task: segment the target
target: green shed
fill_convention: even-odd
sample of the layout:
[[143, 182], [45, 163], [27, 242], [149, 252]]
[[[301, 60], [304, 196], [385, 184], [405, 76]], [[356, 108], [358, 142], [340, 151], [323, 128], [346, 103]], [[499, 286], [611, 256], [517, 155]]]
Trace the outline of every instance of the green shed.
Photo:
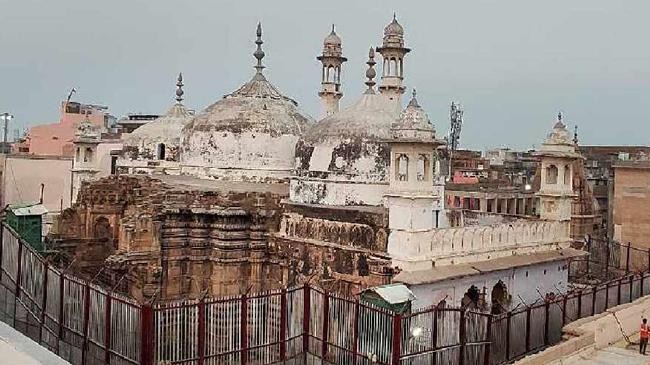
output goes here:
[[402, 284], [390, 284], [369, 288], [363, 291], [360, 296], [361, 301], [380, 308], [386, 309], [398, 314], [410, 313], [411, 309], [411, 302], [416, 298], [409, 288]]
[[6, 221], [9, 226], [13, 228], [16, 232], [21, 237], [35, 249], [40, 252], [44, 250], [42, 239], [43, 227], [43, 216], [49, 212], [41, 203], [34, 203], [32, 204], [12, 204], [7, 206], [5, 210], [6, 214]]

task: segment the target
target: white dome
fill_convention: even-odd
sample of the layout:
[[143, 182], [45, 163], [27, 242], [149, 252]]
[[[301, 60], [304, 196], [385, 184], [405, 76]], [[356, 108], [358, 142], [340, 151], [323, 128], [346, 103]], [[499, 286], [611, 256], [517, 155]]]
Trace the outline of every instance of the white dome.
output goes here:
[[209, 106], [192, 120], [183, 130], [182, 154], [181, 158], [183, 173], [218, 179], [260, 181], [268, 180], [287, 179], [293, 167], [295, 144], [311, 119], [299, 110], [295, 101], [281, 94], [259, 71], [250, 81], [231, 94]]
[[178, 160], [177, 151], [180, 146], [181, 132], [183, 128], [192, 118], [192, 114], [180, 103], [176, 103], [165, 114], [154, 120], [140, 127], [125, 137], [124, 143], [125, 151], [129, 158], [134, 159], [154, 159], [159, 145], [163, 144], [167, 150], [175, 152], [168, 155], [168, 159]]
[[296, 147], [296, 179], [292, 180], [291, 197], [294, 202], [340, 205], [380, 205], [388, 174], [390, 149], [386, 140], [390, 138], [391, 126], [401, 112], [399, 104], [383, 95], [367, 93], [359, 101], [351, 106], [322, 120], [307, 131]]

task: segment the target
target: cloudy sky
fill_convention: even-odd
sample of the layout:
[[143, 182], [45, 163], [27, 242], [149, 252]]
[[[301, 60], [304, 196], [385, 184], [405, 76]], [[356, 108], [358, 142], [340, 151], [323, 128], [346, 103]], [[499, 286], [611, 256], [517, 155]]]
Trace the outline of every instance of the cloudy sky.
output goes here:
[[78, 90], [74, 100], [108, 105], [112, 114], [119, 116], [130, 112], [163, 113], [172, 103], [176, 73], [183, 71], [186, 82], [186, 104], [199, 111], [251, 78], [256, 21], [263, 21], [266, 72], [270, 80], [314, 117], [319, 115], [317, 92], [320, 80], [320, 65], [315, 59], [333, 22], [343, 40], [344, 53], [349, 59], [343, 70], [343, 106], [353, 103], [362, 91], [368, 46], [380, 44], [383, 27], [390, 21], [394, 11], [405, 29], [407, 45], [413, 49], [405, 63], [406, 86], [418, 88], [418, 98], [442, 135], [448, 128], [449, 103], [455, 99], [464, 105], [466, 118], [460, 144], [477, 149], [499, 146], [529, 148], [538, 142], [551, 126], [558, 109], [563, 111], [569, 124], [579, 124], [582, 144], [650, 144], [650, 0], [558, 0], [536, 1], [515, 0], [361, 1], [277, 1], [63, 0], [0, 0], [0, 111], [13, 112], [20, 127], [58, 120], [58, 106], [73, 86]]

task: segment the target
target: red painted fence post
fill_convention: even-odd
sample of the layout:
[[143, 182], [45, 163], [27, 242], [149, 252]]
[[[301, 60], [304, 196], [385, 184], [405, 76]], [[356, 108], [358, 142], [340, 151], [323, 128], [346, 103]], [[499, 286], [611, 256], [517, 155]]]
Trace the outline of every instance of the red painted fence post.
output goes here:
[[321, 359], [325, 361], [327, 354], [328, 347], [329, 329], [329, 295], [325, 291], [323, 299], [323, 311], [322, 315], [323, 321], [322, 336]]
[[310, 288], [308, 284], [305, 284], [303, 290], [303, 304], [304, 302], [303, 311], [303, 354], [305, 355], [305, 359], [307, 359], [307, 355], [309, 351], [310, 322], [311, 312], [311, 299]]
[[247, 326], [248, 310], [248, 299], [246, 294], [243, 294], [241, 298], [241, 311], [240, 326], [241, 330], [240, 335], [240, 342], [242, 350], [240, 358], [242, 365], [246, 365], [248, 362], [248, 330]]
[[104, 323], [105, 327], [104, 339], [105, 341], [104, 345], [105, 351], [105, 364], [111, 364], [111, 352], [110, 354], [111, 348], [111, 323], [112, 299], [111, 292], [108, 292], [106, 296], [105, 319]]
[[21, 239], [17, 239], [18, 244], [17, 267], [17, 271], [15, 285], [15, 295], [13, 315], [13, 327], [16, 328], [16, 311], [20, 298], [20, 291], [22, 271], [22, 260], [23, 244]]
[[626, 265], [625, 267], [626, 275], [629, 274], [630, 268], [630, 258], [631, 244], [629, 241], [627, 245], [626, 260]]
[[531, 325], [531, 307], [527, 305], [526, 312], [526, 323], [525, 344], [525, 349], [526, 353], [530, 352], [531, 348], [530, 345]]
[[197, 345], [198, 365], [203, 365], [205, 358], [205, 332], [206, 334], [205, 327], [205, 302], [204, 298], [201, 298], [198, 304], [198, 329], [197, 327], [198, 334]]
[[358, 342], [359, 332], [358, 328], [360, 312], [360, 307], [358, 299], [356, 300], [355, 301], [354, 320], [353, 329], [353, 355], [352, 364], [355, 365], [357, 364], [358, 350]]
[[287, 325], [288, 319], [287, 313], [288, 309], [287, 300], [287, 293], [286, 289], [282, 289], [281, 293], [280, 308], [281, 313], [280, 314], [280, 361], [286, 361], [287, 337]]
[[153, 351], [154, 353], [153, 344], [154, 337], [153, 334], [153, 319], [154, 321], [153, 308], [149, 303], [141, 305], [141, 331], [140, 335], [141, 341], [141, 353], [140, 360], [142, 365], [153, 365], [154, 360]]
[[392, 360], [391, 365], [400, 365], [401, 349], [401, 318], [402, 318], [400, 314], [394, 314], [393, 318], [392, 349]]
[[84, 301], [83, 305], [84, 309], [82, 327], [83, 336], [82, 349], [82, 364], [87, 364], [88, 336], [89, 315], [90, 309], [90, 287], [87, 282], [84, 289]]
[[41, 313], [39, 331], [39, 344], [43, 343], [42, 342], [43, 325], [45, 325], [46, 313], [47, 300], [48, 288], [48, 278], [49, 266], [47, 262], [43, 262], [43, 267], [44, 271], [43, 276], [43, 289], [42, 294]]

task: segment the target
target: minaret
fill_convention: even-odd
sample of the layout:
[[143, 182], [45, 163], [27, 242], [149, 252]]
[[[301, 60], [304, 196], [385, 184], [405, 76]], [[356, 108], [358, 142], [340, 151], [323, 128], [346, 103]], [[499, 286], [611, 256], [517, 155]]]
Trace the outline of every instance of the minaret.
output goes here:
[[341, 83], [341, 68], [343, 63], [348, 60], [342, 56], [342, 43], [340, 38], [336, 33], [333, 24], [330, 34], [324, 39], [322, 54], [316, 58], [322, 63], [322, 70], [321, 89], [318, 94], [321, 100], [323, 111], [323, 117], [326, 117], [339, 111], [339, 102], [343, 95], [340, 89]]
[[582, 157], [576, 150], [576, 146], [562, 119], [562, 114], [558, 113], [557, 120], [552, 129], [538, 151], [533, 153], [540, 158], [541, 170], [540, 188], [537, 194], [539, 198], [539, 215], [541, 219], [559, 221], [570, 221], [572, 202], [575, 195], [573, 188], [573, 170], [574, 162]]
[[418, 255], [419, 243], [427, 240], [432, 230], [438, 227], [436, 211], [440, 210], [441, 195], [435, 185], [437, 181], [435, 162], [437, 158], [435, 151], [443, 142], [435, 138], [435, 129], [423, 108], [418, 104], [414, 89], [412, 98], [397, 120], [392, 125], [390, 130], [391, 138], [387, 140], [390, 147], [389, 191], [385, 194], [385, 203], [389, 213], [389, 234], [387, 251], [393, 259], [393, 265], [408, 270], [430, 269], [431, 262], [426, 262], [422, 267], [416, 267], [410, 263]]
[[73, 140], [73, 144], [75, 152], [75, 156], [73, 162], [73, 168], [71, 169], [72, 181], [72, 191], [71, 202], [76, 203], [77, 196], [83, 182], [94, 179], [99, 172], [97, 154], [97, 147], [100, 142], [101, 134], [99, 130], [89, 121], [88, 114], [86, 114], [84, 120], [77, 126]]
[[393, 20], [384, 28], [383, 45], [376, 50], [382, 55], [383, 61], [382, 81], [379, 89], [381, 93], [387, 95], [389, 99], [401, 101], [401, 96], [405, 90], [403, 84], [404, 72], [403, 68], [404, 64], [403, 60], [405, 56], [411, 50], [405, 47], [403, 27], [398, 23], [394, 14]]

